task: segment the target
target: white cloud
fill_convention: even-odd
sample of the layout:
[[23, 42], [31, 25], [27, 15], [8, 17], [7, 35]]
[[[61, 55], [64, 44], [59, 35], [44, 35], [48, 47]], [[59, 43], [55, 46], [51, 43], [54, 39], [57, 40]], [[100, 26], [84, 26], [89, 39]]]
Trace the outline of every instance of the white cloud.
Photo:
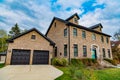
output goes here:
[[[37, 27], [41, 32], [45, 33], [48, 28], [53, 17], [56, 16], [60, 18], [66, 19], [67, 18], [73, 14], [77, 12], [78, 14], [82, 14], [84, 11], [85, 10], [80, 8], [84, 7], [81, 5], [88, 0], [58, 0], [54, 5], [61, 5], [61, 9], [57, 11], [53, 11], [51, 8], [53, 5], [51, 5], [50, 1], [46, 0], [39, 0], [41, 1], [35, 0], [30, 0], [26, 2], [27, 1], [21, 0], [6, 0], [8, 4], [8, 5], [0, 3], [0, 16], [2, 16], [6, 18], [6, 21], [4, 22], [0, 22], [0, 28], [3, 28], [7, 30], [7, 31], [17, 22], [22, 29], [26, 28], [29, 29], [33, 27]], [[80, 18], [79, 24], [86, 26], [90, 26], [94, 25], [98, 23], [102, 23], [104, 28], [103, 29], [103, 30], [105, 33], [113, 35], [114, 32], [119, 28], [120, 24], [119, 25], [120, 19], [120, 14], [119, 16], [120, 10], [119, 5], [120, 7], [119, 0], [97, 0], [96, 3], [93, 4], [93, 6], [95, 6], [99, 4], [105, 4], [105, 8], [104, 9], [96, 8], [95, 11], [88, 12]], [[35, 18], [26, 14], [24, 11], [12, 9], [11, 8], [9, 4], [10, 3], [14, 3], [14, 1], [19, 3], [20, 4], [24, 5], [25, 7], [34, 13]], [[69, 11], [65, 10], [70, 7], [72, 9]]]
[[98, 23], [102, 23], [103, 27], [103, 32], [108, 34], [113, 35], [115, 31], [118, 31], [116, 30], [120, 29], [120, 23], [119, 25], [120, 21], [120, 13], [119, 15], [120, 11], [119, 6], [120, 6], [119, 2], [111, 0], [106, 0], [108, 1], [104, 0], [98, 0], [98, 3], [95, 4], [101, 4], [105, 3], [106, 5], [104, 9], [101, 9], [97, 8], [94, 12], [90, 12], [85, 15], [84, 14], [79, 22], [81, 25], [90, 26], [94, 25]]

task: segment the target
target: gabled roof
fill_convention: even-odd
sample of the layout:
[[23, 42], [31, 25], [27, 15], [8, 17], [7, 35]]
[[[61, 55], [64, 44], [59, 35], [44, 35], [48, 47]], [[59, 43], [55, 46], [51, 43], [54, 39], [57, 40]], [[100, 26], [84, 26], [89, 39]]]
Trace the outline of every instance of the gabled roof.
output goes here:
[[[90, 28], [85, 27], [80, 25], [77, 25], [73, 23], [67, 21], [56, 17], [54, 17], [47, 31], [45, 35], [47, 36], [48, 33], [50, 29], [51, 28], [54, 21], [55, 20], [61, 21], [62, 22], [66, 24], [67, 25], [71, 25], [78, 28], [87, 30], [88, 31], [94, 32], [98, 34], [104, 35], [110, 37], [112, 37], [110, 35], [100, 32], [94, 30]], [[102, 26], [103, 25], [99, 24], [100, 25]]]
[[78, 19], [80, 19], [77, 13], [74, 14], [65, 20], [68, 21], [74, 17], [75, 16], [77, 16]]
[[7, 40], [9, 43], [12, 42], [14, 42], [14, 39], [18, 38], [30, 32], [35, 31], [44, 38], [48, 41], [50, 42], [50, 44], [54, 46], [56, 44], [54, 42], [47, 37], [45, 36], [39, 31], [35, 28], [33, 28], [19, 35], [13, 37]]
[[101, 23], [94, 25], [88, 28], [93, 29], [100, 27], [100, 25], [102, 29], [103, 27]]
[[53, 21], [51, 22], [47, 31], [45, 35], [46, 37], [50, 29], [51, 28], [54, 21], [55, 20], [56, 20], [60, 21], [64, 23], [68, 23], [69, 22], [62, 19], [55, 17], [51, 20]]

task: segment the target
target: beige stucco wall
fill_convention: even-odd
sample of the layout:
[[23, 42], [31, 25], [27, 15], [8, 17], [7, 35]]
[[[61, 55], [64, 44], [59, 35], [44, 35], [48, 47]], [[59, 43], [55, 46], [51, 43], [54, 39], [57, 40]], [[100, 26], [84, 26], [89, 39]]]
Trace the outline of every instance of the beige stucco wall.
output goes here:
[[[71, 25], [70, 30], [70, 56], [71, 58], [75, 58], [74, 55], [74, 50], [73, 52], [74, 48], [73, 50], [73, 44], [78, 44], [78, 57], [75, 57], [78, 58], [84, 58], [83, 55], [83, 45], [86, 45], [87, 47], [87, 56], [88, 58], [92, 58], [92, 52], [91, 50], [93, 45], [97, 46], [98, 47], [97, 50], [97, 56], [99, 59], [100, 55], [103, 56], [102, 49], [103, 48], [105, 48], [106, 54], [106, 58], [108, 58], [108, 54], [107, 49], [110, 49], [111, 55], [111, 59], [112, 57], [112, 55], [110, 43], [110, 37], [107, 38], [109, 38], [109, 43], [106, 42], [106, 37], [108, 36], [104, 36], [103, 34], [104, 39], [104, 43], [102, 42], [101, 41], [101, 36], [100, 34], [96, 34], [95, 32], [96, 38], [96, 40], [92, 40], [92, 33], [94, 33], [89, 31], [83, 30], [86, 31], [86, 37], [84, 40], [82, 37], [82, 29], [77, 28], [77, 34], [76, 38], [74, 35], [73, 37], [73, 28]], [[57, 55], [58, 53], [57, 57], [64, 57], [64, 44], [67, 44], [68, 42], [68, 37], [64, 37], [64, 29], [68, 27], [62, 22], [56, 20], [53, 22], [56, 22], [57, 27], [53, 27], [55, 26], [53, 24], [47, 35], [47, 37], [54, 41], [56, 43], [57, 49]], [[61, 56], [58, 54], [62, 53], [62, 55]], [[71, 21], [72, 23], [72, 18]], [[67, 57], [68, 59], [68, 56]]]
[[[10, 64], [11, 61], [12, 49], [26, 49], [31, 50], [31, 54], [30, 63], [31, 65], [32, 63], [33, 50], [48, 50], [49, 52], [49, 57], [50, 55], [49, 59], [49, 63], [52, 63], [50, 62], [53, 54], [53, 46], [51, 46], [49, 42], [35, 31], [33, 31], [31, 32], [26, 34], [20, 37], [15, 39], [14, 42], [15, 43], [9, 43], [7, 53], [6, 64]], [[31, 39], [31, 35], [36, 35], [36, 39], [35, 40]]]

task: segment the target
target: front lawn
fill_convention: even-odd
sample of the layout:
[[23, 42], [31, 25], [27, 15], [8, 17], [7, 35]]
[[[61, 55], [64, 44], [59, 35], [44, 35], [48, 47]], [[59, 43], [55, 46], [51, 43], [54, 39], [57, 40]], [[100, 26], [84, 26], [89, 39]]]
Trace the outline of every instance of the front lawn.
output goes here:
[[0, 68], [4, 67], [5, 66], [4, 63], [0, 63]]
[[[110, 69], [98, 70], [93, 70], [93, 72], [92, 72], [96, 78], [93, 80], [120, 80], [120, 68], [108, 68]], [[69, 75], [70, 73], [69, 72], [69, 68], [67, 67], [56, 67], [59, 69], [63, 71], [64, 73], [64, 74], [56, 79], [57, 80], [74, 80], [72, 79], [71, 79]]]

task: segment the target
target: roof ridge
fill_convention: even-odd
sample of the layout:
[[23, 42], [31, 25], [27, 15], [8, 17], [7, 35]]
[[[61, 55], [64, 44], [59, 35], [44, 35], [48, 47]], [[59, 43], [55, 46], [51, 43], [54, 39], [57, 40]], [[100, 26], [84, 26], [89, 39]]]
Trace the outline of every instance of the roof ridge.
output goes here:
[[8, 39], [7, 41], [9, 42], [13, 42], [13, 40], [26, 34], [32, 31], [34, 31], [34, 30], [47, 40], [53, 45], [55, 45], [55, 43], [53, 41], [43, 34], [38, 30], [35, 28], [31, 28], [33, 29], [30, 29], [18, 35]]
[[76, 15], [79, 20], [80, 18], [77, 13], [75, 13], [66, 19], [64, 20], [66, 21], [70, 20], [72, 18]]
[[99, 25], [103, 28], [103, 27], [101, 23], [99, 23], [97, 24], [96, 24], [92, 26], [88, 27], [91, 29], [93, 29], [99, 27]]

